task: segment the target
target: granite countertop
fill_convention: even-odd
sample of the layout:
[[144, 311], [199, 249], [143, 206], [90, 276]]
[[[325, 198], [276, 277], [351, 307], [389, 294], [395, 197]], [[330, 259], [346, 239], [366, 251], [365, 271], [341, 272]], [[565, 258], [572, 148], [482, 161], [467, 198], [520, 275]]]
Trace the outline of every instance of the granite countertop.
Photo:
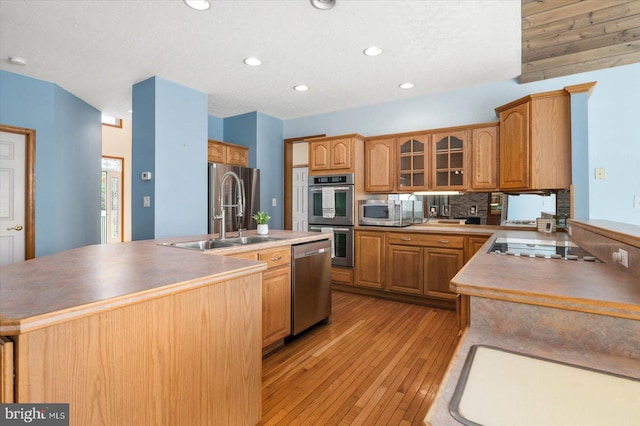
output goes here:
[[123, 306], [265, 270], [267, 266], [261, 262], [217, 255], [296, 244], [332, 237], [327, 234], [271, 230], [269, 236], [283, 239], [277, 241], [213, 250], [205, 252], [161, 246], [159, 243], [197, 240], [213, 238], [217, 235], [208, 235], [140, 241], [103, 245], [92, 245], [37, 258], [0, 268], [0, 335], [15, 335], [43, 327], [47, 325]]
[[460, 294], [504, 300], [621, 317], [640, 320], [640, 286], [633, 275], [613, 268], [606, 263], [609, 259], [603, 259], [603, 263], [534, 258], [524, 258], [487, 253], [494, 240], [499, 237], [565, 240], [571, 239], [566, 233], [550, 233], [519, 231], [497, 231], [451, 281], [451, 289]]

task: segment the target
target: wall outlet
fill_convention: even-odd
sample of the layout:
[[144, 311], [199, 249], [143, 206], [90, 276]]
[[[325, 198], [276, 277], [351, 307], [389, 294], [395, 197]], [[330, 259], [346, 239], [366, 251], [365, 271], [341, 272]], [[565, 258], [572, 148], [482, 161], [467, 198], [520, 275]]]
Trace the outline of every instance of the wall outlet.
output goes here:
[[275, 206], [273, 207], [277, 206], [277, 200], [276, 198], [272, 198], [272, 206]]
[[612, 253], [612, 258], [615, 262], [619, 263], [623, 266], [628, 268], [628, 253], [626, 250], [620, 249], [616, 252]]
[[605, 168], [596, 168], [595, 171], [595, 179], [598, 180], [604, 180], [605, 178]]
[[144, 196], [143, 199], [143, 207], [150, 207], [150, 196]]
[[635, 195], [634, 198], [634, 209], [640, 209], [640, 195]]

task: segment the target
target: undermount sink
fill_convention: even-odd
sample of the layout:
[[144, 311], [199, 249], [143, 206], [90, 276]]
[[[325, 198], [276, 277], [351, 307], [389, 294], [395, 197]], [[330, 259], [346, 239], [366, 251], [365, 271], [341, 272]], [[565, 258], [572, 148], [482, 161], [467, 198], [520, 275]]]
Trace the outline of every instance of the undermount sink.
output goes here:
[[169, 243], [162, 243], [161, 245], [168, 247], [180, 248], [187, 249], [204, 251], [219, 248], [224, 248], [236, 246], [255, 244], [280, 240], [283, 238], [268, 237], [264, 236], [245, 236], [243, 237], [239, 237], [220, 239], [212, 239], [196, 241]]

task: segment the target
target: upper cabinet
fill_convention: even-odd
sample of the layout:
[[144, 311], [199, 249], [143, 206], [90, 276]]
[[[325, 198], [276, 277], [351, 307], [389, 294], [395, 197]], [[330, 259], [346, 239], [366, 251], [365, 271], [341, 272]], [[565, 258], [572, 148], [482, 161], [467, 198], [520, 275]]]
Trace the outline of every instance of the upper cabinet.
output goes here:
[[208, 162], [217, 163], [228, 164], [246, 167], [248, 166], [248, 154], [249, 148], [242, 146], [209, 139], [208, 142]]
[[465, 190], [467, 186], [466, 182], [465, 165], [465, 160], [467, 155], [467, 147], [468, 131], [466, 130], [460, 131], [437, 133], [432, 135], [433, 145], [433, 163], [432, 167], [433, 177], [433, 184], [432, 186], [434, 190]]
[[499, 187], [498, 174], [498, 151], [499, 147], [498, 138], [498, 131], [499, 125], [496, 123], [491, 125], [471, 129], [471, 134], [468, 152], [468, 173], [467, 177], [468, 181], [468, 190], [473, 191], [497, 191]]
[[499, 187], [503, 190], [539, 190], [568, 188], [571, 183], [571, 140], [570, 117], [570, 98], [568, 93], [564, 90], [530, 95], [495, 109], [500, 118], [499, 171], [500, 182]]
[[309, 174], [344, 173], [354, 173], [356, 168], [356, 146], [364, 139], [359, 135], [354, 134], [332, 137], [328, 137], [316, 138], [307, 140], [309, 147]]
[[370, 192], [383, 192], [388, 193], [395, 190], [394, 166], [395, 150], [395, 139], [391, 138], [389, 139], [369, 140], [365, 141], [364, 147], [365, 155], [365, 191]]
[[426, 135], [395, 138], [397, 158], [396, 163], [397, 169], [397, 184], [396, 189], [399, 191], [417, 191], [427, 189], [429, 185], [428, 172], [428, 157], [430, 136]]

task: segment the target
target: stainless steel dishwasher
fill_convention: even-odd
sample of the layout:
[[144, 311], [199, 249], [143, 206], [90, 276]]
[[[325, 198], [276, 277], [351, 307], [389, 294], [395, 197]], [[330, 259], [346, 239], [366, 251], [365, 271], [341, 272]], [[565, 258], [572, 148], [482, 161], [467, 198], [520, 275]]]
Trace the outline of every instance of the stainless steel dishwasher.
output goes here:
[[328, 321], [331, 311], [331, 240], [323, 240], [292, 246], [293, 269], [292, 274], [292, 321], [291, 332], [292, 336], [297, 335], [320, 321]]

